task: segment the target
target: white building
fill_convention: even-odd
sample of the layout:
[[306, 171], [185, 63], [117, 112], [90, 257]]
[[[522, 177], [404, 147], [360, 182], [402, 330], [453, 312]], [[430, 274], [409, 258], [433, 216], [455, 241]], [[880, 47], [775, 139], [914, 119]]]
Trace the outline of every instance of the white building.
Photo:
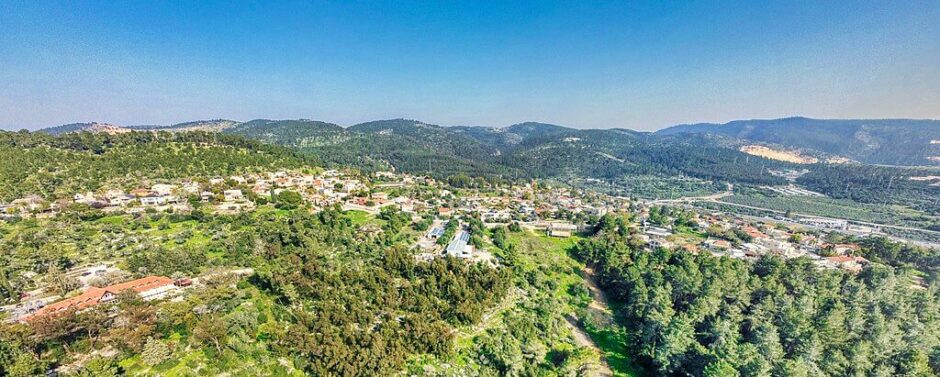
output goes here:
[[449, 244], [446, 250], [446, 254], [458, 258], [471, 258], [473, 253], [473, 246], [469, 244], [470, 237], [470, 233], [462, 230], [457, 233]]
[[224, 193], [225, 201], [236, 201], [244, 199], [244, 195], [240, 189], [232, 189], [228, 190], [225, 190]]
[[145, 197], [141, 197], [140, 200], [141, 204], [145, 206], [159, 206], [167, 204], [169, 197], [165, 196], [147, 196]]

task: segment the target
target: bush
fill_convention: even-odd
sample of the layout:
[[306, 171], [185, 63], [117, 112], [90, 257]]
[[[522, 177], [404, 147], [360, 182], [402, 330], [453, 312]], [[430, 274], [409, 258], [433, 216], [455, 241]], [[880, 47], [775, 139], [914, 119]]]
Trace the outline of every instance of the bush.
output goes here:
[[144, 364], [152, 367], [161, 363], [169, 359], [170, 357], [170, 350], [168, 346], [162, 342], [153, 338], [149, 338], [141, 353], [141, 360]]

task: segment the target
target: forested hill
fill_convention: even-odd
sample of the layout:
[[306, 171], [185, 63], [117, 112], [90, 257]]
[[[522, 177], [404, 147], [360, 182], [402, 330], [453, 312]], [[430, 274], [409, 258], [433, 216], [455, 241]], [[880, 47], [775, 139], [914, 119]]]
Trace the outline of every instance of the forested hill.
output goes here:
[[241, 124], [225, 131], [293, 147], [331, 163], [353, 165], [368, 169], [393, 167], [401, 171], [444, 177], [460, 173], [508, 178], [582, 178], [615, 179], [638, 174], [683, 175], [726, 181], [766, 184], [782, 183], [784, 179], [768, 174], [767, 169], [786, 166], [784, 163], [747, 156], [741, 152], [712, 144], [700, 137], [685, 138], [663, 137], [620, 129], [602, 130], [582, 130], [541, 123], [524, 123], [503, 128], [469, 127], [443, 127], [412, 120], [396, 119], [363, 123], [344, 129], [295, 121], [254, 121]]
[[236, 136], [201, 132], [172, 133], [134, 132], [114, 134], [82, 132], [53, 136], [45, 133], [13, 132], [0, 132], [0, 160], [7, 162], [0, 165], [0, 202], [35, 194], [48, 198], [69, 197], [75, 193], [104, 187], [129, 188], [145, 180], [175, 179], [223, 176], [241, 172], [316, 166], [315, 158], [300, 155], [291, 150]]
[[[528, 122], [501, 128], [477, 127], [444, 127], [413, 120], [397, 119], [368, 122], [345, 128], [332, 123], [310, 120], [273, 120], [260, 119], [233, 124], [208, 121], [193, 124], [197, 126], [209, 123], [208, 129], [227, 134], [234, 134], [268, 143], [291, 147], [307, 155], [315, 156], [324, 163], [337, 166], [353, 166], [369, 170], [394, 169], [405, 172], [443, 177], [462, 173], [477, 176], [500, 177], [505, 179], [554, 178], [558, 179], [585, 178], [615, 180], [634, 175], [683, 175], [712, 180], [760, 184], [783, 184], [784, 180], [769, 173], [768, 169], [787, 168], [788, 164], [747, 155], [702, 136], [663, 136], [621, 129], [577, 129], [544, 123]], [[187, 131], [190, 123], [179, 127], [153, 128], [149, 130]]]
[[885, 119], [881, 120], [825, 120], [800, 117], [770, 120], [740, 120], [723, 124], [701, 123], [675, 126], [658, 131], [656, 135], [670, 135], [703, 133], [726, 136], [756, 142], [773, 144], [845, 157], [865, 163], [897, 165], [940, 165], [940, 120]]

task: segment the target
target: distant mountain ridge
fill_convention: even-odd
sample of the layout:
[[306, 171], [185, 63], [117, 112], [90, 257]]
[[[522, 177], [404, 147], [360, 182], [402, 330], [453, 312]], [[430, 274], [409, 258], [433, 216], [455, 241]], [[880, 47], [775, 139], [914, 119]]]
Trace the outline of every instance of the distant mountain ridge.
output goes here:
[[[778, 172], [792, 170], [808, 170], [795, 183], [833, 197], [881, 203], [887, 198], [893, 203], [909, 202], [915, 197], [918, 206], [934, 209], [940, 188], [921, 178], [936, 175], [933, 168], [901, 168], [856, 164], [835, 165], [815, 162], [832, 160], [831, 156], [845, 156], [861, 162], [923, 164], [930, 161], [929, 148], [940, 148], [940, 136], [932, 137], [937, 121], [842, 121], [787, 118], [779, 120], [737, 121], [722, 125], [713, 124], [683, 125], [653, 133], [619, 129], [577, 129], [543, 123], [529, 122], [498, 128], [472, 126], [444, 127], [415, 120], [395, 119], [366, 122], [345, 128], [333, 123], [304, 119], [294, 120], [202, 121], [165, 127], [141, 127], [140, 130], [181, 132], [194, 127], [204, 127], [224, 135], [233, 135], [286, 147], [331, 167], [352, 167], [366, 171], [393, 170], [442, 178], [464, 175], [500, 180], [547, 179], [564, 182], [629, 187], [640, 177], [693, 177], [720, 188], [725, 183], [748, 185], [782, 185], [790, 182]], [[90, 132], [112, 132], [136, 129], [100, 124], [72, 124], [44, 130], [49, 133]], [[800, 157], [800, 161], [771, 159], [773, 153], [747, 154], [755, 149], [743, 147], [768, 145]]]
[[54, 135], [77, 132], [84, 132], [103, 133], [114, 134], [131, 132], [133, 129], [106, 123], [89, 122], [85, 123], [75, 123], [42, 129], [38, 131]]
[[865, 163], [895, 165], [940, 165], [940, 120], [886, 119], [816, 119], [801, 117], [790, 117], [781, 119], [759, 120], [739, 120], [722, 124], [706, 123], [680, 125], [657, 131], [656, 135], [710, 134], [748, 141], [771, 144], [848, 158]]
[[289, 120], [258, 119], [244, 122], [223, 119], [194, 121], [167, 126], [138, 126], [124, 127], [102, 123], [77, 123], [40, 130], [52, 134], [84, 131], [118, 133], [139, 130], [180, 132], [199, 131], [230, 133], [274, 144], [294, 147], [341, 164], [429, 171], [432, 164], [452, 166], [451, 172], [469, 171], [518, 176], [524, 170], [551, 171], [556, 174], [575, 174], [574, 170], [563, 168], [565, 164], [554, 161], [562, 156], [570, 156], [567, 161], [591, 171], [608, 169], [611, 160], [621, 167], [654, 158], [646, 155], [633, 162], [627, 155], [650, 147], [671, 148], [681, 145], [687, 148], [711, 149], [719, 153], [725, 149], [752, 150], [761, 146], [805, 155], [807, 161], [855, 160], [863, 163], [912, 166], [940, 165], [940, 121], [897, 119], [869, 120], [831, 120], [791, 117], [779, 119], [734, 121], [722, 124], [706, 123], [677, 125], [652, 133], [621, 129], [577, 129], [547, 123], [525, 122], [499, 128], [476, 126], [460, 126], [446, 127], [409, 119], [393, 119], [365, 122], [345, 128], [337, 124], [307, 119]]

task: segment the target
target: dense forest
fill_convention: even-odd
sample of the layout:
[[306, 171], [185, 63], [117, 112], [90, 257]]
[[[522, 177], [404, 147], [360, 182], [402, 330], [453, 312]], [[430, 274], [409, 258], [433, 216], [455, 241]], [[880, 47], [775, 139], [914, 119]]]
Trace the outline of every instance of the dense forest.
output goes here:
[[921, 290], [912, 284], [912, 270], [900, 270], [876, 263], [856, 275], [837, 270], [820, 270], [806, 258], [786, 260], [766, 256], [753, 263], [730, 258], [661, 249], [645, 251], [630, 246], [631, 235], [624, 219], [607, 217], [599, 224], [599, 236], [580, 243], [575, 254], [596, 269], [599, 279], [610, 295], [623, 303], [617, 313], [629, 334], [629, 347], [643, 364], [663, 375], [728, 376], [803, 376], [820, 375], [923, 376], [940, 374], [940, 304], [936, 286]]

